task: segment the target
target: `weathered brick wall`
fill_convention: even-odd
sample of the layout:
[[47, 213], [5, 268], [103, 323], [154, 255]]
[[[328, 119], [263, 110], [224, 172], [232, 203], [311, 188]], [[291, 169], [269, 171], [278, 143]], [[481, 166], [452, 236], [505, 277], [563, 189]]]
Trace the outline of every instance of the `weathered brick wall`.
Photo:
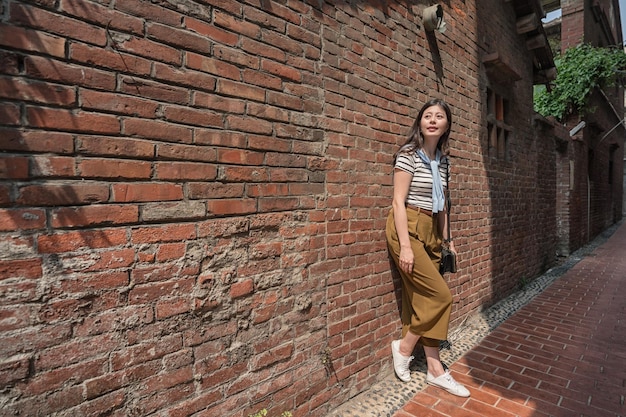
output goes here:
[[[391, 199], [391, 161], [422, 103], [431, 96], [443, 97], [453, 106], [453, 223], [462, 270], [448, 279], [455, 298], [453, 324], [515, 289], [521, 278], [535, 276], [549, 261], [544, 237], [555, 227], [541, 216], [554, 192], [553, 167], [542, 164], [536, 153], [549, 151], [552, 142], [540, 142], [532, 126], [529, 59], [509, 5], [493, 0], [477, 11], [474, 2], [453, 1], [445, 6], [448, 32], [426, 35], [420, 23], [423, 6], [408, 2], [227, 1], [179, 2], [44, 0], [28, 2], [4, 1], [0, 29], [0, 148], [0, 338], [0, 380], [4, 413], [87, 415], [245, 416], [261, 408], [293, 411], [296, 416], [319, 416], [374, 383], [389, 367], [389, 341], [399, 333], [397, 289], [384, 242], [384, 226]], [[483, 76], [479, 56], [495, 43], [525, 78], [514, 85], [516, 121], [511, 163], [504, 165], [486, 156], [484, 95], [488, 81]]]

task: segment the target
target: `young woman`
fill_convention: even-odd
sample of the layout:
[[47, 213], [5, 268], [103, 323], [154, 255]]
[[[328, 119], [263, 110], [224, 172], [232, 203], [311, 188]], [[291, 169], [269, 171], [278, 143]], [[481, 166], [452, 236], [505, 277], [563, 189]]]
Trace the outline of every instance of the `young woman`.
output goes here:
[[[395, 374], [405, 383], [411, 380], [409, 367], [413, 350], [418, 342], [423, 346], [428, 368], [426, 380], [429, 384], [440, 387], [457, 396], [467, 397], [471, 394], [464, 386], [455, 381], [451, 374], [442, 365], [439, 354], [439, 342], [447, 339], [452, 301], [451, 293], [439, 270], [442, 246], [442, 236], [447, 236], [447, 213], [444, 209], [444, 188], [448, 188], [448, 141], [451, 125], [451, 110], [443, 100], [432, 99], [422, 107], [412, 127], [407, 141], [399, 150], [395, 157], [393, 180], [393, 201], [386, 227], [387, 246], [402, 278], [402, 339], [393, 341], [391, 345]], [[455, 252], [454, 243], [450, 241], [450, 249]]]

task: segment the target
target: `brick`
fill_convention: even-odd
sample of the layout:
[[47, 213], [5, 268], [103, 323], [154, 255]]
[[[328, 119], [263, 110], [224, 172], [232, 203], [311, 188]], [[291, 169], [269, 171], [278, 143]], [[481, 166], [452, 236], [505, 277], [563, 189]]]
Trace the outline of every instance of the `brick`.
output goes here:
[[7, 386], [18, 381], [26, 378], [30, 372], [31, 357], [25, 353], [7, 358], [3, 358], [0, 362], [0, 384]]
[[49, 391], [54, 391], [66, 384], [68, 380], [72, 380], [75, 384], [94, 377], [102, 372], [105, 366], [106, 359], [100, 358], [78, 363], [73, 365], [69, 365], [46, 372], [40, 372], [35, 375], [32, 380], [23, 391], [24, 394], [29, 396], [41, 394]]
[[139, 119], [126, 119], [124, 122], [124, 128], [122, 133], [128, 136], [134, 136], [146, 138], [150, 138], [164, 140], [170, 142], [192, 143], [192, 130], [186, 127], [175, 125], [170, 123]]
[[62, 2], [58, 5], [59, 10], [69, 15], [77, 17], [83, 20], [97, 23], [101, 26], [106, 26], [109, 30], [114, 29], [121, 30], [139, 35], [143, 33], [143, 21], [138, 17], [129, 15], [99, 4], [85, 4], [79, 0], [67, 0]]
[[287, 122], [289, 119], [289, 113], [282, 109], [265, 105], [261, 105], [256, 103], [250, 103], [248, 106], [248, 115], [257, 117], [263, 119], [270, 120], [274, 120], [282, 122]]
[[240, 71], [237, 66], [229, 63], [222, 62], [219, 60], [190, 52], [186, 54], [185, 65], [190, 68], [196, 70], [222, 77], [234, 80], [238, 80], [240, 77]]
[[19, 66], [19, 62], [17, 54], [5, 51], [1, 51], [0, 54], [0, 71], [2, 74], [13, 75], [18, 75], [20, 71]]
[[55, 228], [76, 227], [83, 227], [87, 226], [124, 224], [137, 222], [139, 218], [139, 211], [137, 205], [122, 205], [105, 204], [101, 205], [94, 205], [74, 207], [63, 207], [51, 210], [51, 226]]
[[35, 258], [31, 259], [11, 260], [0, 260], [0, 276], [2, 280], [13, 278], [39, 279], [42, 275], [42, 262], [41, 258]]
[[164, 43], [175, 46], [182, 50], [189, 50], [204, 54], [209, 54], [212, 44], [205, 36], [200, 36], [194, 32], [183, 29], [155, 23], [147, 23], [146, 28], [148, 38], [153, 39], [161, 43]]
[[38, 236], [37, 243], [39, 252], [44, 253], [57, 253], [74, 251], [83, 248], [94, 249], [120, 245], [127, 243], [126, 231], [122, 229], [114, 229], [106, 230], [90, 230], [65, 232]]
[[87, 292], [96, 293], [100, 293], [105, 290], [110, 290], [112, 289], [121, 290], [129, 285], [129, 273], [126, 271], [105, 271], [87, 275], [79, 280], [71, 278], [66, 279], [60, 284], [57, 286], [66, 294], [81, 294]]
[[153, 226], [137, 228], [132, 230], [131, 242], [136, 243], [149, 243], [168, 242], [192, 239], [195, 238], [196, 231], [194, 224], [176, 225]]
[[207, 24], [203, 21], [194, 18], [190, 16], [184, 17], [184, 24], [186, 28], [218, 43], [232, 46], [236, 45], [239, 39], [239, 36], [231, 32], [223, 30], [212, 25]]
[[[271, 105], [299, 111], [302, 111], [304, 108], [303, 100], [297, 97], [287, 94], [269, 91], [267, 93], [267, 98], [266, 102]], [[346, 131], [342, 127], [341, 131]]]
[[256, 200], [251, 199], [235, 200], [223, 199], [225, 200], [218, 200], [208, 201], [207, 204], [208, 212], [214, 215], [222, 215], [226, 214], [230, 215], [239, 214], [247, 214], [256, 212]]
[[154, 318], [152, 306], [125, 306], [121, 308], [103, 311], [88, 316], [75, 326], [75, 332], [77, 337], [91, 336], [106, 333], [111, 333], [131, 328], [138, 325], [142, 326], [153, 322]]
[[254, 291], [254, 284], [252, 280], [244, 280], [246, 281], [239, 282], [232, 285], [229, 293], [232, 298], [239, 298], [244, 296], [249, 295]]
[[84, 112], [73, 112], [59, 109], [26, 107], [26, 117], [29, 127], [57, 130], [63, 130], [86, 133], [101, 133], [116, 134], [120, 133], [120, 121], [114, 116]]
[[259, 56], [267, 58], [280, 62], [286, 62], [286, 55], [284, 51], [271, 45], [265, 44], [252, 39], [246, 38], [241, 39], [241, 49], [246, 52], [256, 54]]
[[113, 334], [105, 334], [103, 335], [82, 339], [72, 339], [62, 344], [40, 352], [34, 363], [38, 372], [43, 372], [73, 364], [77, 364], [101, 355], [118, 349], [122, 347], [121, 341]]
[[265, 154], [261, 153], [244, 150], [238, 150], [228, 149], [226, 150], [220, 150], [218, 153], [218, 162], [228, 164], [247, 165], [262, 165], [265, 159]]
[[20, 157], [16, 156], [12, 157], [8, 157], [0, 156], [0, 179], [10, 179], [14, 180], [21, 179], [25, 179], [29, 178], [29, 159], [25, 157]]
[[175, 243], [171, 243], [161, 244], [157, 250], [156, 256], [157, 262], [161, 262], [170, 260], [179, 259], [185, 256], [186, 250], [186, 243], [182, 242], [177, 242]]
[[144, 38], [134, 37], [113, 37], [114, 46], [113, 44], [114, 50], [127, 52], [136, 55], [156, 61], [167, 63], [180, 66], [182, 63], [182, 52], [176, 48], [157, 43]]
[[266, 93], [263, 88], [234, 81], [226, 80], [220, 80], [215, 91], [221, 95], [237, 97], [262, 102], [264, 102], [266, 98]]
[[119, 90], [124, 93], [131, 95], [137, 95], [146, 98], [154, 99], [158, 101], [170, 103], [185, 104], [189, 104], [189, 92], [185, 89], [179, 87], [133, 77], [122, 76], [120, 79], [120, 85]]
[[231, 63], [240, 67], [251, 68], [256, 70], [259, 69], [260, 61], [258, 56], [245, 53], [240, 49], [238, 49], [220, 45], [215, 45], [213, 48], [213, 55], [222, 61]]
[[16, 4], [12, 4], [10, 10], [12, 23], [22, 26], [30, 27], [70, 38], [77, 39], [90, 43], [102, 46], [106, 45], [106, 33], [104, 29], [95, 26], [88, 23], [77, 20], [41, 9], [37, 7]]
[[157, 301], [155, 309], [156, 318], [160, 320], [175, 316], [177, 315], [189, 313], [191, 310], [191, 306], [188, 297], [176, 297], [178, 298], [166, 299]]
[[180, 350], [171, 354], [167, 355], [163, 358], [163, 365], [164, 369], [168, 370], [172, 370], [186, 367], [194, 363], [194, 354], [192, 349], [186, 349], [184, 348]]
[[79, 263], [82, 272], [90, 272], [107, 271], [115, 269], [131, 267], [135, 260], [135, 250], [131, 248], [126, 249], [116, 249], [101, 251], [96, 254], [92, 254], [79, 256], [72, 254], [72, 258], [75, 260], [82, 260], [83, 262]]
[[130, 367], [113, 372], [108, 372], [85, 381], [85, 395], [87, 399], [99, 397], [106, 393], [118, 390], [135, 382], [140, 381], [158, 372], [159, 367], [155, 360], [149, 362]]
[[277, 362], [286, 360], [290, 358], [293, 353], [293, 344], [288, 344], [275, 348], [271, 349], [257, 356], [257, 357], [253, 364], [253, 369], [261, 369], [265, 367], [269, 366]]
[[226, 132], [206, 129], [197, 132], [196, 139], [196, 144], [211, 145], [229, 146], [231, 147], [242, 148], [246, 146], [246, 135], [238, 132]]
[[0, 146], [2, 150], [9, 151], [49, 152], [61, 154], [71, 153], [73, 150], [73, 139], [70, 134], [55, 132], [27, 131], [22, 131], [7, 129], [0, 129], [0, 137], [4, 138]]
[[139, 202], [162, 201], [182, 200], [182, 188], [180, 185], [163, 183], [131, 183], [127, 184], [121, 183], [117, 183], [112, 186], [112, 202]]
[[259, 119], [253, 119], [249, 117], [231, 115], [227, 117], [227, 125], [229, 129], [263, 135], [264, 134], [271, 134], [273, 131], [273, 126], [271, 122], [266, 121]]
[[[160, 282], [138, 285], [131, 289], [128, 295], [128, 302], [131, 304], [143, 304], [156, 302], [162, 299], [166, 299], [170, 297], [175, 297], [189, 294], [193, 286], [193, 280], [189, 279], [184, 280], [180, 279], [174, 281]], [[170, 353], [173, 351], [169, 351], [166, 353]]]
[[285, 182], [289, 181], [298, 182], [305, 182], [310, 179], [307, 171], [303, 169], [277, 168], [269, 171], [270, 175], [270, 180], [276, 182]]
[[254, 70], [244, 69], [242, 72], [242, 81], [250, 85], [255, 85], [260, 87], [265, 88], [276, 90], [280, 90], [282, 87], [282, 80], [277, 76], [259, 72]]
[[109, 187], [105, 185], [96, 183], [89, 183], [83, 184], [77, 183], [73, 184], [69, 183], [65, 185], [54, 184], [40, 185], [27, 185], [19, 188], [19, 194], [16, 201], [20, 204], [28, 206], [58, 206], [84, 204], [102, 202], [109, 200]]
[[261, 169], [254, 167], [235, 167], [227, 166], [223, 168], [223, 172], [220, 177], [224, 180], [230, 182], [262, 182], [269, 181], [269, 174], [266, 169]]
[[290, 195], [290, 186], [287, 184], [267, 184], [252, 184], [247, 187], [247, 196], [257, 198], [257, 197], [272, 196], [283, 196]]
[[85, 89], [79, 89], [79, 96], [82, 108], [86, 110], [91, 110], [107, 112], [145, 118], [155, 118], [157, 113], [158, 103], [141, 98], [127, 96], [117, 93], [108, 93], [100, 91], [96, 91]]
[[159, 63], [155, 63], [154, 78], [160, 80], [179, 85], [192, 87], [196, 91], [195, 95], [201, 92], [210, 92], [214, 91], [217, 82], [216, 78], [201, 72], [187, 69], [174, 68], [170, 66]]
[[208, 407], [222, 399], [223, 395], [219, 389], [214, 389], [216, 390], [203, 391], [189, 399], [187, 399], [180, 403], [173, 403], [169, 405], [171, 407], [167, 409], [167, 417], [185, 417], [192, 413], [207, 409]]
[[145, 161], [140, 161], [108, 159], [92, 158], [94, 159], [84, 159], [79, 162], [78, 169], [82, 178], [108, 178], [141, 179], [146, 179], [150, 178], [152, 170], [151, 162]]
[[71, 157], [56, 156], [34, 156], [30, 158], [31, 163], [30, 166], [30, 176], [34, 178], [41, 177], [75, 177], [76, 173], [75, 158]]
[[155, 154], [155, 146], [152, 142], [127, 138], [120, 138], [93, 136], [78, 136], [76, 143], [76, 150], [84, 155], [110, 156], [117, 157], [123, 155], [127, 157], [134, 157], [142, 159], [152, 158]]
[[266, 71], [283, 79], [290, 80], [290, 81], [299, 82], [302, 80], [302, 76], [300, 72], [292, 67], [282, 64], [265, 59], [261, 60], [261, 70]]
[[128, 68], [133, 68], [133, 74], [146, 76], [150, 74], [151, 66], [151, 60], [140, 57], [126, 54], [112, 50], [110, 51], [88, 45], [77, 43], [72, 43], [69, 47], [69, 52], [70, 58], [76, 62], [82, 63], [88, 66], [93, 66], [102, 67], [116, 71], [127, 71]]
[[41, 229], [45, 227], [47, 218], [45, 211], [40, 209], [0, 209], [0, 231], [7, 231], [30, 230]]
[[213, 164], [209, 164], [185, 162], [160, 162], [155, 164], [155, 178], [162, 180], [214, 180], [217, 176], [217, 166]]
[[71, 408], [81, 403], [83, 399], [82, 394], [82, 388], [78, 385], [72, 385], [68, 384], [52, 393], [44, 394], [28, 398], [23, 401], [12, 403], [3, 408], [3, 412], [5, 411], [11, 414], [37, 415], [40, 411], [45, 409], [49, 413], [55, 413], [68, 408]]
[[157, 148], [157, 156], [162, 159], [173, 159], [189, 161], [192, 160], [208, 162], [215, 162], [217, 159], [217, 152], [215, 148], [211, 147], [204, 147], [193, 145], [165, 144], [159, 144]]
[[176, 26], [180, 24], [180, 14], [173, 10], [168, 9], [156, 4], [145, 4], [140, 1], [128, 1], [123, 4], [117, 5], [116, 9], [121, 11], [128, 15], [136, 16], [140, 16], [144, 19], [172, 26]]
[[152, 222], [157, 221], [166, 221], [205, 218], [206, 212], [206, 206], [204, 203], [197, 201], [185, 201], [181, 202], [177, 202], [149, 203], [142, 206], [141, 213], [141, 219], [144, 221], [148, 221]]
[[109, 393], [90, 401], [81, 401], [81, 404], [71, 409], [79, 415], [94, 415], [100, 413], [105, 413], [109, 415], [113, 415], [114, 411], [121, 409], [124, 405], [126, 401], [126, 395], [120, 391]]
[[[115, 89], [116, 84], [116, 79], [114, 73], [93, 68], [86, 66], [81, 66], [67, 63], [45, 57], [29, 56], [24, 61], [24, 65], [26, 72], [29, 76], [60, 83], [87, 87]], [[64, 93], [59, 85], [59, 92]], [[56, 96], [53, 93], [52, 97]]]
[[214, 13], [214, 22], [216, 26], [221, 27], [253, 39], [258, 39], [261, 34], [261, 29], [258, 25], [238, 19], [231, 15], [225, 13], [220, 10], [216, 10]]
[[14, 77], [9, 79], [4, 78], [0, 78], [0, 88], [5, 98], [50, 104], [56, 104], [60, 106], [71, 106], [76, 104], [76, 94], [75, 89], [60, 85], [54, 85], [46, 83]]
[[245, 188], [243, 184], [224, 184], [213, 182], [208, 183], [192, 183], [188, 185], [188, 197], [191, 199], [224, 198], [230, 198], [243, 197]]
[[0, 45], [7, 46], [11, 48], [31, 52], [38, 52], [43, 54], [55, 56], [63, 59], [65, 51], [65, 38], [56, 36], [47, 34], [47, 33], [5, 24], [0, 25]]
[[185, 272], [180, 265], [174, 262], [170, 262], [162, 261], [161, 263], [135, 267], [131, 273], [131, 279], [134, 284], [143, 284], [153, 282], [165, 281], [169, 280], [173, 277], [182, 276]]
[[269, 150], [277, 152], [289, 152], [292, 148], [292, 140], [279, 139], [269, 135], [265, 136], [261, 135], [248, 135], [249, 148], [255, 150]]
[[218, 113], [210, 113], [205, 110], [193, 109], [187, 107], [173, 106], [167, 106], [162, 110], [166, 120], [188, 125], [194, 125], [203, 127], [218, 128], [222, 128], [224, 124], [223, 116]]
[[[290, 39], [285, 35], [281, 33], [272, 32], [268, 32], [264, 34], [263, 41], [286, 52], [289, 54], [296, 56], [302, 56], [304, 51], [303, 44], [293, 39]], [[332, 45], [327, 44], [329, 48], [332, 48]]]
[[141, 409], [142, 414], [146, 415], [151, 414], [158, 410], [170, 405], [177, 403], [186, 398], [188, 398], [195, 393], [195, 391], [193, 383], [188, 383], [184, 384], [181, 384], [163, 391], [158, 395], [154, 395], [148, 396]]
[[21, 124], [20, 115], [20, 108], [16, 104], [10, 103], [0, 103], [0, 123], [5, 126], [17, 126]]

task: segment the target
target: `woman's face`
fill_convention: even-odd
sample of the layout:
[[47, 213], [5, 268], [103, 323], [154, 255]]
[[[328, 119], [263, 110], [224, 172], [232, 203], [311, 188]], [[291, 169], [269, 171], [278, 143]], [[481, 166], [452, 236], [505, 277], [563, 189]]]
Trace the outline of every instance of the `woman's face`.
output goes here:
[[420, 123], [420, 129], [424, 138], [424, 139], [431, 138], [435, 138], [439, 139], [442, 135], [446, 133], [448, 129], [448, 119], [445, 111], [440, 105], [434, 105], [427, 108], [423, 114]]

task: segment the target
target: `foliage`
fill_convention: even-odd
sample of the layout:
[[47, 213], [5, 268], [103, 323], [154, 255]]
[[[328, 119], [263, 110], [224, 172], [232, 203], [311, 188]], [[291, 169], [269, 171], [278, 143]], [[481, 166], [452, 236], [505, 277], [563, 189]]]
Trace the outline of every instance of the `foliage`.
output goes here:
[[612, 86], [619, 80], [617, 71], [626, 70], [626, 55], [622, 49], [597, 47], [586, 44], [581, 44], [575, 47], [567, 49], [563, 55], [555, 59], [557, 70], [557, 77], [550, 92], [544, 88], [535, 90], [534, 99], [535, 110], [544, 116], [553, 116], [561, 121], [568, 115], [574, 113], [583, 113], [590, 110], [587, 106], [587, 100], [589, 96], [596, 87]]
[[[268, 413], [266, 409], [262, 409], [257, 412], [253, 414], [250, 414], [249, 417], [267, 417]], [[288, 411], [284, 411], [279, 417], [292, 417], [292, 413]]]

